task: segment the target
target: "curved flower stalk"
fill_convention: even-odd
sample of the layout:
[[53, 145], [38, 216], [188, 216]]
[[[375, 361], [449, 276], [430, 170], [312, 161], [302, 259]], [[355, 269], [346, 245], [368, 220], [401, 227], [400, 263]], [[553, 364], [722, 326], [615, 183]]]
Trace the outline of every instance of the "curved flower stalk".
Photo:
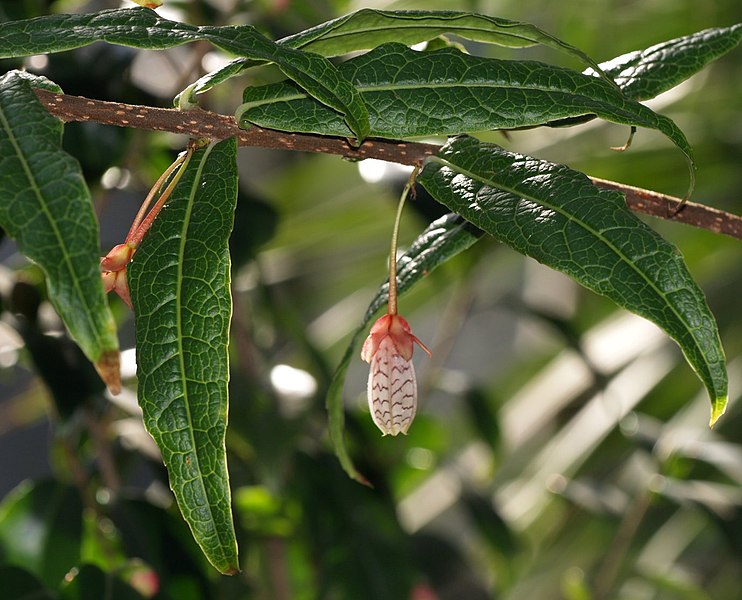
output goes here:
[[395, 220], [390, 251], [388, 306], [387, 314], [377, 320], [364, 343], [361, 352], [361, 358], [371, 364], [367, 387], [368, 402], [373, 421], [384, 435], [406, 434], [415, 416], [417, 407], [417, 384], [412, 358], [415, 343], [431, 356], [430, 350], [413, 334], [407, 321], [397, 313], [397, 295], [396, 256], [399, 225], [405, 200], [411, 189], [416, 174], [416, 170], [405, 187], [400, 200]]
[[[159, 178], [146, 197], [139, 210], [128, 233], [124, 243], [116, 245], [106, 256], [101, 258], [101, 275], [104, 287], [106, 292], [114, 291], [132, 309], [132, 304], [126, 276], [126, 268], [143, 238], [161, 210], [177, 184], [195, 149], [195, 145], [191, 144], [186, 152], [181, 153]], [[176, 169], [179, 169], [168, 185], [161, 193], [156, 203], [147, 214], [147, 210], [153, 199]]]

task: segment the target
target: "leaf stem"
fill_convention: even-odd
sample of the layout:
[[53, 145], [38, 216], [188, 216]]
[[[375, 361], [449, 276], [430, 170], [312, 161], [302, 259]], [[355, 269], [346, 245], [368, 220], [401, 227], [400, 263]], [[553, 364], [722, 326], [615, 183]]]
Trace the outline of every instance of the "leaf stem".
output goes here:
[[[194, 151], [194, 145], [189, 145], [187, 151], [180, 154], [158, 179], [148, 195], [138, 213], [126, 238], [126, 242], [131, 244], [135, 247], [139, 245], [144, 236], [154, 221], [167, 200], [168, 200], [186, 168]], [[151, 202], [155, 195], [161, 188], [164, 183], [179, 166], [180, 168], [175, 174], [167, 186], [162, 192], [156, 203], [143, 219], [143, 215], [147, 207]]]
[[160, 191], [166, 180], [172, 173], [184, 160], [184, 155], [182, 152], [176, 159], [160, 176], [150, 190], [142, 203], [138, 212], [133, 221], [130, 229], [127, 235], [126, 240], [132, 239], [136, 231], [139, 227], [146, 213], [149, 206], [154, 198]]
[[404, 206], [407, 198], [410, 192], [413, 188], [414, 182], [420, 168], [416, 166], [405, 185], [400, 198], [398, 205], [393, 228], [390, 246], [389, 263], [388, 313], [389, 315], [397, 315], [397, 254], [399, 227]]

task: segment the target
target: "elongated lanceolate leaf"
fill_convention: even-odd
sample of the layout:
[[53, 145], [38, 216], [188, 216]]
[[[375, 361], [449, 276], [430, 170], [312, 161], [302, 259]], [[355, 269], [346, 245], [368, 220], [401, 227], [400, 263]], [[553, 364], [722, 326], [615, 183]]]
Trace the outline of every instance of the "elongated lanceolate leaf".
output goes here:
[[[282, 39], [277, 42], [283, 46], [314, 52], [329, 57], [370, 49], [387, 42], [398, 42], [411, 45], [430, 40], [445, 34], [453, 34], [472, 41], [495, 44], [506, 47], [521, 48], [541, 44], [566, 53], [599, 72], [600, 68], [592, 59], [580, 50], [528, 23], [473, 13], [454, 11], [405, 11], [381, 10], [366, 8]], [[180, 94], [191, 98], [195, 94], [204, 92], [255, 64], [245, 59], [236, 59], [225, 66], [204, 76]]]
[[196, 26], [165, 19], [145, 7], [102, 11], [98, 13], [52, 15], [26, 20], [0, 23], [0, 58], [56, 52], [80, 47], [99, 41], [145, 49], [166, 49], [186, 43], [204, 40], [228, 52], [262, 62], [273, 62], [290, 78], [311, 95], [344, 115], [353, 136], [360, 140], [366, 137], [368, 129], [367, 115], [362, 101], [353, 87], [338, 74], [336, 69], [327, 59], [317, 55], [292, 49], [272, 42], [251, 26], [224, 27]]
[[[356, 86], [369, 111], [371, 135], [392, 138], [448, 134], [539, 125], [555, 119], [592, 114], [613, 122], [657, 129], [673, 141], [691, 162], [691, 149], [684, 135], [671, 120], [628, 98], [615, 88], [602, 80], [567, 69], [533, 61], [509, 61], [471, 56], [450, 47], [431, 52], [416, 52], [401, 44], [387, 44], [341, 65], [341, 73]], [[340, 115], [305, 94], [291, 83], [282, 83], [245, 88], [243, 105], [236, 112], [242, 126], [251, 123], [267, 128], [342, 136], [352, 135]]]
[[[0, 226], [17, 241], [21, 252], [40, 266], [46, 275], [49, 297], [72, 337], [95, 365], [109, 388], [114, 392], [120, 389], [118, 344], [115, 323], [109, 310], [101, 283], [98, 226], [88, 191], [78, 163], [61, 148], [63, 125], [39, 104], [29, 82], [29, 75], [13, 71], [0, 78]], [[33, 83], [49, 88], [48, 79]]]
[[712, 424], [724, 411], [727, 399], [727, 377], [724, 355], [715, 321], [700, 290], [689, 273], [680, 253], [628, 210], [620, 194], [593, 186], [586, 176], [563, 166], [508, 152], [492, 144], [483, 144], [472, 138], [462, 137], [450, 141], [438, 155], [430, 159], [417, 179], [436, 199], [474, 224], [524, 254], [568, 275], [584, 286], [611, 299], [619, 305], [654, 322], [675, 339], [707, 389], [712, 403]]
[[[402, 294], [437, 267], [474, 244], [482, 234], [457, 214], [449, 214], [436, 220], [417, 238], [398, 262], [397, 273], [398, 293]], [[352, 478], [365, 483], [365, 479], [355, 468], [345, 445], [344, 434], [344, 417], [343, 386], [350, 361], [356, 356], [356, 350], [365, 333], [365, 328], [380, 308], [386, 304], [388, 296], [388, 281], [378, 290], [353, 336], [333, 376], [328, 392], [326, 401], [329, 418], [329, 431], [337, 455], [346, 473]]]
[[160, 447], [178, 505], [196, 540], [212, 564], [224, 574], [238, 571], [237, 547], [232, 519], [225, 446], [228, 405], [228, 347], [231, 312], [229, 239], [237, 194], [236, 141], [231, 139], [196, 151], [170, 199], [138, 249], [129, 268], [129, 282], [135, 314], [139, 402], [143, 410], [145, 426]]
[[[709, 29], [690, 35], [663, 42], [641, 51], [632, 52], [600, 64], [603, 70], [613, 78], [625, 95], [638, 101], [650, 99], [672, 88], [698, 72], [710, 62], [718, 58], [737, 46], [742, 38], [742, 24], [733, 27]], [[572, 126], [590, 121], [593, 116], [552, 121], [547, 124], [551, 127]], [[595, 70], [589, 69], [584, 74], [596, 76]]]
[[398, 42], [411, 45], [430, 40], [441, 35], [454, 34], [462, 38], [478, 42], [495, 44], [503, 47], [522, 48], [540, 44], [568, 54], [582, 62], [597, 68], [593, 60], [582, 51], [529, 23], [474, 13], [458, 11], [431, 11], [413, 10], [405, 11], [381, 10], [366, 8], [280, 40], [282, 45], [318, 53], [324, 56], [335, 56], [372, 48], [387, 42]]
[[644, 100], [652, 98], [680, 83], [699, 71], [709, 63], [737, 47], [742, 39], [742, 23], [731, 27], [709, 29], [660, 43], [641, 51], [632, 52], [600, 64], [604, 72], [614, 79], [625, 94], [637, 100]]

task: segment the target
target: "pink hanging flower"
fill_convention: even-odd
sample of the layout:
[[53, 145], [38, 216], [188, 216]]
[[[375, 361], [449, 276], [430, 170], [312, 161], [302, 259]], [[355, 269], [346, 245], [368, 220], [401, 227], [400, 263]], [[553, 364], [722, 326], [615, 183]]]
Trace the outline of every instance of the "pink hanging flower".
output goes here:
[[387, 314], [376, 321], [364, 343], [361, 352], [361, 358], [371, 365], [367, 389], [369, 408], [374, 422], [385, 435], [390, 434], [395, 436], [401, 433], [406, 434], [415, 416], [417, 405], [417, 387], [414, 367], [411, 361], [415, 342], [430, 356], [430, 351], [411, 331], [410, 326], [404, 318], [396, 314]]

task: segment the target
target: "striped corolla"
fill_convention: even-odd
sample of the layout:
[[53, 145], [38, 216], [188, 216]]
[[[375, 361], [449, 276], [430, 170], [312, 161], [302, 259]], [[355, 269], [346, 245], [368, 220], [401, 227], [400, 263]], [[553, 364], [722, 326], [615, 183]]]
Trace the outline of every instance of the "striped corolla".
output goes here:
[[396, 314], [386, 314], [374, 324], [362, 347], [361, 358], [371, 364], [367, 390], [369, 408], [374, 422], [385, 435], [390, 434], [394, 436], [400, 433], [406, 434], [415, 416], [417, 405], [417, 383], [412, 358], [415, 342], [430, 356], [430, 351], [411, 331], [410, 326], [404, 318]]

